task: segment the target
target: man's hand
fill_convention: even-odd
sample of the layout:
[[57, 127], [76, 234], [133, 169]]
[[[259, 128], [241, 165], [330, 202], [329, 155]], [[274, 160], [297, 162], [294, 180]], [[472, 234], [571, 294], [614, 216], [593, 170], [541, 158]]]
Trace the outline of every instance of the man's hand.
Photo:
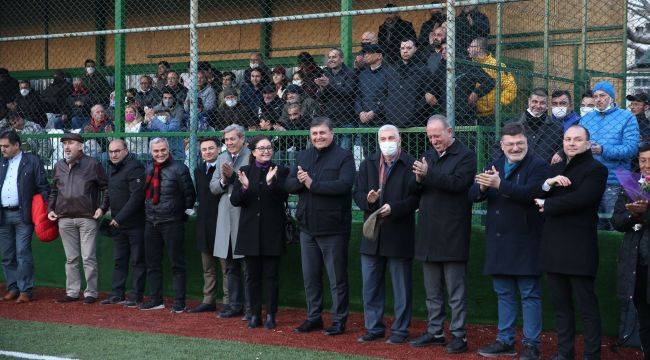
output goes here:
[[474, 106], [476, 103], [478, 99], [478, 95], [476, 93], [472, 92], [469, 96], [467, 100], [469, 105]]
[[543, 213], [544, 211], [544, 204], [545, 200], [543, 199], [533, 199], [537, 207], [538, 205], [539, 211], [539, 212]]
[[109, 226], [116, 228], [119, 228], [119, 226], [118, 222], [114, 219], [112, 219], [109, 224]]
[[426, 176], [428, 171], [428, 164], [425, 158], [423, 157], [420, 161], [416, 160], [413, 165], [413, 172], [416, 176], [416, 181], [421, 183]]
[[380, 208], [379, 212], [379, 216], [382, 217], [386, 217], [390, 215], [391, 213], [391, 208], [389, 204], [385, 204]]
[[48, 219], [51, 221], [56, 221], [58, 219], [58, 215], [53, 211], [50, 211], [48, 214]]
[[312, 180], [308, 173], [305, 171], [299, 166], [298, 165], [298, 169], [297, 176], [298, 180], [309, 189], [312, 183]]
[[602, 154], [602, 145], [595, 143], [593, 143], [591, 147], [592, 153], [596, 155], [598, 155]]
[[492, 165], [492, 169], [486, 171], [475, 176], [475, 180], [480, 186], [482, 192], [486, 192], [487, 188], [491, 188], [500, 189], [500, 181], [499, 173], [496, 168]]
[[314, 81], [317, 85], [321, 87], [325, 87], [329, 85], [330, 79], [326, 76], [324, 75], [320, 77], [315, 79]]
[[648, 207], [648, 201], [646, 200], [639, 200], [632, 203], [625, 204], [625, 208], [634, 215], [638, 216], [643, 214], [647, 211]]
[[104, 213], [102, 209], [101, 208], [97, 208], [93, 216], [94, 219], [96, 220], [102, 217]]
[[425, 99], [427, 103], [428, 104], [433, 107], [434, 105], [435, 107], [438, 103], [438, 101], [436, 97], [432, 94], [428, 92], [425, 95]]
[[571, 181], [567, 177], [560, 175], [559, 175], [552, 178], [550, 178], [545, 181], [547, 185], [551, 186], [551, 187], [555, 186], [559, 186], [566, 187], [571, 185]]
[[377, 190], [370, 190], [368, 194], [367, 195], [367, 200], [369, 204], [373, 204], [378, 200], [380, 195], [381, 189]]
[[374, 111], [369, 111], [365, 112], [361, 112], [359, 116], [361, 122], [364, 123], [364, 124], [369, 122], [374, 119], [375, 115]]
[[233, 168], [232, 164], [228, 162], [224, 162], [223, 164], [222, 162], [221, 168], [222, 176], [226, 178], [230, 178], [232, 176], [233, 172]]
[[561, 156], [557, 153], [555, 153], [552, 158], [550, 163], [553, 164], [555, 164], [561, 162], [563, 160]]

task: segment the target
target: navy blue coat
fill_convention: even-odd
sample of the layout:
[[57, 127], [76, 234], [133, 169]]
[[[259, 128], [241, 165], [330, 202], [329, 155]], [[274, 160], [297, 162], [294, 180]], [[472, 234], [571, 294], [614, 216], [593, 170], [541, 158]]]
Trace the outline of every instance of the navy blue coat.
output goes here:
[[469, 191], [470, 200], [474, 202], [481, 202], [487, 200], [486, 233], [486, 254], [483, 272], [487, 275], [504, 275], [535, 276], [540, 275], [538, 256], [540, 240], [543, 223], [543, 218], [534, 202], [533, 189], [539, 186], [548, 176], [548, 165], [539, 157], [529, 152], [514, 170], [505, 178], [505, 164], [506, 158], [503, 154], [486, 168], [491, 169], [492, 165], [498, 170], [501, 180], [500, 189], [489, 188], [485, 193], [481, 192], [479, 185], [475, 183]]
[[406, 63], [402, 62], [395, 66], [395, 71], [389, 74], [396, 76], [393, 80], [388, 82], [387, 86], [389, 95], [385, 101], [385, 110], [387, 122], [401, 128], [406, 127], [411, 127], [426, 126], [426, 122], [430, 111], [430, 106], [426, 103], [425, 94], [433, 79], [430, 75], [425, 65], [413, 59]]
[[[32, 218], [31, 213], [33, 196], [40, 193], [46, 202], [49, 198], [50, 186], [47, 179], [43, 165], [39, 157], [35, 154], [23, 152], [19, 165], [18, 172], [18, 187], [20, 211], [23, 222], [32, 224]], [[8, 159], [3, 159], [0, 168], [0, 193], [4, 184], [8, 166]], [[0, 222], [3, 213], [0, 210]]]
[[389, 95], [388, 90], [388, 85], [390, 81], [394, 81], [396, 76], [393, 68], [383, 63], [379, 68], [373, 70], [368, 66], [359, 74], [358, 81], [357, 97], [355, 103], [356, 122], [359, 122], [359, 115], [361, 112], [374, 111], [375, 117], [372, 121], [367, 124], [361, 124], [362, 127], [380, 126], [384, 124], [385, 110], [385, 103]]
[[356, 95], [356, 84], [357, 80], [356, 73], [345, 65], [343, 65], [339, 72], [335, 74], [329, 67], [323, 70], [324, 75], [329, 78], [329, 85], [318, 90], [317, 97], [322, 104], [324, 114], [332, 120], [334, 127], [340, 127], [351, 124], [356, 124], [358, 117], [355, 113], [354, 108], [354, 103]]

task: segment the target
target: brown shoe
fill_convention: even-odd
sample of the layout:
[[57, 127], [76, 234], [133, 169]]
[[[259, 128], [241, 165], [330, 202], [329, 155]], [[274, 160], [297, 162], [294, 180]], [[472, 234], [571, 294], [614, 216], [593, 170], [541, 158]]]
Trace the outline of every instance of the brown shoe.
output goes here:
[[17, 298], [18, 298], [18, 292], [14, 291], [8, 291], [3, 297], [2, 299], [5, 301], [9, 301], [14, 300]]
[[31, 296], [27, 293], [21, 292], [17, 300], [16, 299], [16, 303], [27, 303], [31, 301]]

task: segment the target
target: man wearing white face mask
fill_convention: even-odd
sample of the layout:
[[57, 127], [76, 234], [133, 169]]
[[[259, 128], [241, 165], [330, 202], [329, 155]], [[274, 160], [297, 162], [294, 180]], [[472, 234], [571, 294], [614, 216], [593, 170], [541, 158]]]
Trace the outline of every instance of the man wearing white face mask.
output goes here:
[[580, 111], [580, 117], [583, 117], [590, 112], [595, 110], [595, 101], [593, 97], [593, 93], [591, 90], [587, 90], [582, 96], [581, 98]]
[[24, 114], [26, 118], [44, 128], [47, 123], [47, 118], [45, 113], [48, 107], [41, 99], [40, 95], [36, 90], [32, 89], [29, 81], [21, 80], [19, 83], [20, 95], [16, 96], [15, 103], [16, 101], [16, 109]]
[[232, 124], [239, 124], [247, 128], [256, 124], [257, 120], [255, 113], [246, 106], [239, 100], [237, 92], [235, 88], [230, 86], [223, 89], [222, 94], [225, 102], [221, 104], [217, 110], [207, 113], [208, 123], [216, 129], [222, 129]]
[[110, 98], [110, 94], [113, 90], [104, 76], [97, 72], [95, 61], [91, 59], [87, 59], [84, 64], [86, 71], [83, 78], [85, 87], [88, 89], [92, 104], [101, 104], [105, 106], [108, 106]]
[[607, 167], [609, 171], [606, 188], [599, 207], [600, 220], [598, 226], [602, 230], [612, 230], [609, 220], [613, 211], [616, 200], [621, 189], [620, 184], [614, 172], [617, 168], [631, 169], [631, 162], [637, 151], [640, 138], [638, 124], [635, 117], [630, 111], [618, 107], [615, 102], [616, 94], [613, 86], [608, 80], [596, 83], [593, 89], [593, 95], [596, 105], [595, 110], [586, 115], [580, 120], [580, 124], [586, 128], [591, 135], [591, 150], [595, 159]]
[[552, 93], [551, 100], [553, 120], [559, 122], [561, 121], [563, 125], [563, 131], [565, 131], [571, 126], [579, 122], [580, 118], [574, 110], [571, 96], [568, 90], [557, 90]]
[[415, 159], [400, 148], [401, 141], [398, 129], [392, 125], [383, 125], [378, 132], [378, 139], [380, 151], [371, 155], [361, 163], [358, 174], [354, 194], [354, 201], [363, 211], [366, 220], [373, 212], [379, 211], [376, 222], [380, 222], [376, 239], [363, 238], [361, 242], [361, 257], [362, 269], [364, 314], [366, 333], [357, 340], [361, 342], [370, 342], [385, 337], [385, 326], [382, 319], [384, 311], [385, 297], [385, 272], [388, 267], [393, 288], [394, 308], [395, 317], [387, 343], [397, 344], [406, 342], [411, 316], [412, 260], [414, 253], [415, 225], [415, 211], [418, 206], [418, 197], [414, 194], [415, 184], [415, 176], [411, 170]]

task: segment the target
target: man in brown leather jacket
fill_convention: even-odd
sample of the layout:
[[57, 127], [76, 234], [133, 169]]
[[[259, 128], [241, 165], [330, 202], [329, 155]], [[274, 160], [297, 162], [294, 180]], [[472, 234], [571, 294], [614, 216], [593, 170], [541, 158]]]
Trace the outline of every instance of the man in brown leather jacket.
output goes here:
[[103, 216], [102, 208], [108, 208], [107, 176], [99, 161], [83, 153], [83, 138], [78, 134], [66, 134], [60, 139], [64, 145], [64, 159], [59, 160], [55, 166], [55, 171], [51, 193], [49, 199], [48, 214], [49, 220], [58, 221], [59, 230], [66, 255], [66, 295], [56, 302], [63, 303], [78, 301], [81, 285], [79, 258], [83, 260], [84, 273], [87, 285], [84, 294], [84, 304], [91, 304], [97, 301], [97, 277], [98, 269], [96, 257], [96, 237], [99, 226], [98, 220]]

